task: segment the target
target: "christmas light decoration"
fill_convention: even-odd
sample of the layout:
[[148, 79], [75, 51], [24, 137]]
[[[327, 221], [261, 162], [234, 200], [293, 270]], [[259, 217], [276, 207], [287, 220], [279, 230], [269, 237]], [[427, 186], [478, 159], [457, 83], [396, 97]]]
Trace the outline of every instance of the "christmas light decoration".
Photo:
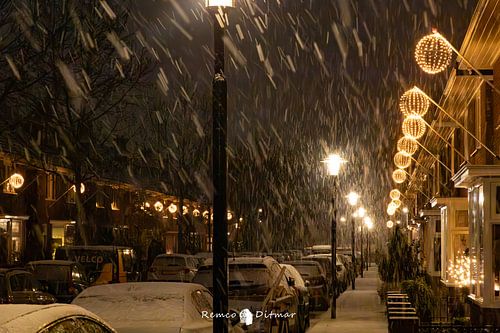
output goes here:
[[400, 110], [404, 115], [405, 117], [409, 115], [413, 115], [424, 116], [427, 112], [430, 106], [430, 102], [426, 95], [422, 93], [420, 89], [414, 87], [403, 94], [400, 99]]
[[394, 181], [395, 182], [399, 184], [403, 183], [406, 179], [406, 173], [404, 170], [398, 169], [394, 171], [393, 172], [392, 177]]
[[423, 37], [417, 44], [415, 52], [415, 58], [417, 63], [426, 73], [435, 74], [442, 72], [444, 70], [450, 65], [453, 51], [448, 42], [438, 33], [433, 33]]
[[177, 209], [177, 205], [173, 203], [171, 203], [168, 208], [168, 211], [172, 214], [176, 213], [178, 208]]
[[403, 122], [402, 126], [402, 130], [404, 135], [416, 140], [421, 138], [425, 133], [426, 129], [426, 125], [424, 120], [419, 116], [415, 115], [408, 115]]
[[411, 165], [411, 161], [412, 161], [410, 156], [402, 153], [400, 152], [399, 152], [395, 154], [394, 158], [394, 162], [397, 167], [403, 169], [408, 167]]
[[160, 201], [156, 201], [158, 202], [155, 202], [154, 207], [157, 212], [162, 212], [164, 208], [163, 202], [162, 204]]
[[448, 267], [448, 276], [452, 281], [456, 283], [461, 287], [469, 286], [471, 281], [470, 266], [470, 260], [469, 256], [466, 256], [464, 252], [460, 251], [456, 255], [454, 260], [450, 259]]
[[392, 200], [399, 199], [401, 195], [401, 192], [399, 190], [395, 189], [394, 189], [392, 190], [391, 190], [389, 195]]
[[408, 136], [403, 136], [405, 137], [400, 138], [397, 143], [397, 147], [398, 151], [406, 155], [412, 156], [418, 149], [418, 144], [416, 140]]

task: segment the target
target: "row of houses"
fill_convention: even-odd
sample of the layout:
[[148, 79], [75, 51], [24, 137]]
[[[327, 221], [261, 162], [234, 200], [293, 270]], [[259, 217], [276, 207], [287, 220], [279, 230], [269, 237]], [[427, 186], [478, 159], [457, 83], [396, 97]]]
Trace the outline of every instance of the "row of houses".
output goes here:
[[[451, 72], [443, 94], [438, 103], [443, 109], [436, 108], [434, 114], [426, 116], [431, 128], [421, 142], [423, 148], [415, 156], [417, 163], [411, 174], [406, 193], [410, 202], [413, 221], [420, 228], [413, 228], [413, 237], [419, 238], [422, 242], [424, 264], [426, 271], [452, 294], [458, 294], [463, 287], [468, 287], [467, 302], [470, 308], [470, 317], [473, 325], [490, 324], [500, 326], [500, 158], [500, 66], [500, 0], [482, 0], [479, 1], [460, 49], [456, 67]], [[445, 114], [452, 116], [458, 123]]]
[[56, 248], [60, 246], [76, 244], [122, 245], [133, 246], [141, 256], [146, 256], [151, 243], [159, 244], [167, 252], [187, 252], [208, 251], [211, 247], [211, 225], [210, 206], [206, 204], [165, 194], [157, 190], [140, 187], [135, 184], [97, 178], [80, 184], [74, 184], [72, 171], [57, 166], [41, 167], [32, 160], [29, 162], [15, 154], [1, 153], [0, 161], [0, 266], [24, 264], [28, 260], [52, 258]]

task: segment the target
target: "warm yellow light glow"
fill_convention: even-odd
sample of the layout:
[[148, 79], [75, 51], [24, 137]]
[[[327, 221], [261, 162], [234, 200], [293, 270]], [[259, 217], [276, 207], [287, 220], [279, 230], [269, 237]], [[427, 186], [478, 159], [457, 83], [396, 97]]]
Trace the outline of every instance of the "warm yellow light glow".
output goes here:
[[193, 216], [195, 217], [199, 217], [200, 215], [200, 211], [198, 209], [194, 209], [192, 212]]
[[450, 65], [453, 51], [448, 42], [443, 36], [438, 33], [433, 33], [423, 37], [417, 44], [415, 52], [415, 58], [418, 65], [426, 72], [430, 74], [436, 74], [441, 72], [447, 68]]
[[371, 230], [373, 227], [373, 223], [372, 219], [368, 216], [366, 216], [363, 221], [368, 230]]
[[21, 174], [17, 173], [13, 173], [9, 178], [9, 183], [12, 188], [17, 189], [21, 188], [23, 186], [24, 182], [24, 178]]
[[470, 266], [471, 264], [469, 256], [466, 256], [464, 252], [458, 250], [458, 252], [454, 259], [449, 259], [448, 270], [448, 274], [449, 278], [459, 285], [459, 287], [463, 287], [468, 286], [471, 282]]
[[403, 169], [409, 167], [411, 164], [411, 157], [400, 152], [399, 152], [395, 154], [394, 158], [394, 162], [397, 167], [401, 169]]
[[229, 211], [227, 213], [227, 219], [228, 221], [232, 219], [233, 217], [232, 213]]
[[345, 217], [341, 217], [340, 220], [342, 222], [346, 222], [346, 218]]
[[209, 212], [210, 211], [206, 210], [202, 213], [202, 215], [204, 219], [208, 219], [209, 217]]
[[358, 194], [355, 192], [351, 191], [347, 196], [348, 203], [352, 206], [355, 206], [357, 203], [359, 199], [359, 194]]
[[210, 8], [211, 7], [230, 7], [234, 8], [236, 5], [236, 0], [206, 0], [205, 3], [206, 7]]
[[424, 120], [419, 116], [415, 115], [408, 115], [403, 122], [402, 126], [402, 130], [404, 135], [416, 140], [420, 138], [425, 134], [426, 128], [426, 124]]
[[338, 176], [340, 171], [341, 165], [346, 162], [340, 155], [336, 154], [330, 154], [325, 160], [321, 161], [327, 165], [327, 170], [329, 175], [334, 176]]
[[389, 216], [393, 216], [395, 213], [395, 209], [393, 209], [390, 207], [388, 207], [386, 211]]
[[183, 206], [182, 209], [183, 207], [183, 215], [184, 215], [188, 214], [189, 210], [187, 206]]
[[387, 221], [386, 225], [388, 228], [392, 228], [394, 225], [393, 221], [389, 220], [390, 221]]
[[398, 169], [393, 171], [392, 177], [394, 181], [395, 182], [399, 184], [403, 183], [406, 179], [406, 173], [404, 170]]
[[176, 213], [178, 208], [176, 204], [172, 203], [171, 203], [168, 208], [168, 211], [172, 214]]
[[162, 212], [164, 208], [164, 206], [162, 202], [158, 201], [156, 203], [155, 201], [154, 207], [157, 212]]
[[[83, 193], [85, 192], [85, 185], [82, 183], [80, 183], [80, 193], [84, 194]], [[74, 185], [70, 188], [75, 192], [76, 192], [76, 185]]]
[[401, 195], [401, 193], [398, 189], [395, 189], [391, 190], [389, 195], [392, 200], [399, 199]]
[[391, 201], [388, 205], [388, 209], [393, 210], [395, 211], [398, 207], [396, 203], [393, 201]]
[[357, 211], [357, 213], [358, 217], [363, 218], [365, 216], [366, 212], [366, 211], [363, 207], [359, 207]]
[[393, 199], [392, 204], [393, 202], [397, 209], [398, 208], [401, 206], [402, 202], [398, 199]]
[[402, 212], [406, 214], [407, 213], [409, 212], [409, 209], [406, 207], [405, 206], [402, 210]]
[[400, 99], [400, 110], [404, 115], [405, 117], [411, 115], [424, 116], [427, 112], [430, 106], [430, 102], [426, 95], [422, 93], [420, 89], [414, 87], [403, 94]]
[[397, 143], [397, 150], [403, 154], [411, 156], [418, 150], [418, 144], [416, 140], [408, 136], [403, 136], [405, 137], [400, 138]]

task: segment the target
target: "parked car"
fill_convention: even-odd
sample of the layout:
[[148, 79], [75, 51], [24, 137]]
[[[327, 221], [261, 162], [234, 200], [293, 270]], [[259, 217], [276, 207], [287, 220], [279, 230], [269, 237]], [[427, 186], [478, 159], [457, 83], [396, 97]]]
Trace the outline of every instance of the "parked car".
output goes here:
[[107, 333], [117, 333], [112, 327], [96, 315], [76, 305], [64, 304], [36, 305], [26, 305], [11, 304], [7, 305], [0, 305], [0, 332], [5, 333], [47, 333], [64, 332]]
[[194, 256], [198, 261], [198, 266], [199, 266], [203, 265], [206, 259], [214, 257], [212, 252], [199, 252], [194, 255]]
[[[135, 283], [102, 285], [91, 287], [85, 290], [74, 299], [73, 303], [93, 312], [111, 324], [118, 333], [176, 333], [180, 332], [193, 333], [213, 333], [212, 319], [208, 316], [212, 313], [212, 297], [209, 291], [201, 285], [189, 283], [161, 282], [137, 282]], [[232, 327], [231, 332], [244, 332], [238, 327]]]
[[[336, 266], [336, 270], [337, 284], [335, 287], [335, 292], [339, 295], [344, 291], [345, 291], [349, 282], [349, 278], [348, 273], [345, 267], [339, 258], [340, 255], [337, 255]], [[327, 281], [331, 281], [331, 254], [317, 254], [313, 255], [310, 255], [302, 258], [304, 259], [313, 260], [319, 262], [322, 266], [325, 271], [326, 271]], [[329, 290], [330, 294], [333, 290]]]
[[[295, 292], [286, 279], [285, 270], [273, 257], [236, 257], [228, 259], [229, 273], [229, 308], [237, 311], [241, 311], [247, 308], [254, 316], [257, 311], [279, 313], [286, 317], [288, 313], [288, 324], [291, 332], [296, 332], [298, 328], [298, 320], [296, 315], [289, 316], [298, 312], [298, 298]], [[208, 259], [203, 266], [199, 267], [198, 271], [192, 282], [201, 284], [213, 291], [213, 267], [212, 260]], [[256, 318], [253, 324], [247, 328], [249, 332], [271, 331], [271, 326], [280, 324], [279, 323], [263, 316]]]
[[309, 291], [305, 285], [304, 281], [300, 274], [295, 267], [290, 264], [284, 263], [280, 265], [286, 268], [285, 275], [287, 277], [288, 283], [296, 292], [298, 299], [298, 312], [297, 314], [299, 323], [298, 332], [302, 333], [306, 332], [306, 330], [310, 325], [310, 295]]
[[340, 254], [337, 256], [342, 263], [346, 269], [347, 273], [347, 284], [349, 285], [354, 280], [356, 276], [355, 273], [355, 269], [354, 265], [352, 261], [352, 256], [347, 254]]
[[193, 255], [179, 254], [161, 254], [155, 258], [148, 272], [148, 281], [164, 281], [191, 282], [197, 271], [199, 261]]
[[76, 296], [79, 293], [89, 286], [83, 267], [74, 261], [58, 260], [41, 260], [29, 262], [26, 266], [26, 269], [32, 273], [35, 279], [39, 282], [43, 289], [56, 297], [58, 302], [63, 303], [70, 303]]
[[93, 245], [85, 246], [65, 246], [57, 248], [55, 255], [55, 259], [60, 260], [69, 260], [74, 261], [80, 264], [84, 267], [85, 273], [91, 285], [95, 285], [113, 283], [121, 283], [133, 281], [137, 281], [139, 277], [139, 273], [134, 250], [130, 247], [106, 245]]
[[314, 310], [327, 310], [329, 306], [328, 282], [326, 278], [326, 275], [321, 265], [317, 261], [311, 260], [298, 260], [296, 261], [290, 261], [286, 263], [295, 267], [300, 274], [304, 281], [305, 286], [307, 287], [310, 295], [310, 307]]
[[49, 304], [57, 302], [54, 296], [42, 291], [41, 286], [29, 271], [19, 268], [0, 268], [0, 304], [6, 304], [10, 303], [15, 304]]

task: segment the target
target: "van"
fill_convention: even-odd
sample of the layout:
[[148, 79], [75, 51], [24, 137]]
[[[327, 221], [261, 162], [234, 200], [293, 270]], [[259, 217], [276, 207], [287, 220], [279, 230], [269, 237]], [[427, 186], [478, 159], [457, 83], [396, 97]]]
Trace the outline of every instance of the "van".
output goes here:
[[83, 267], [91, 285], [96, 285], [112, 283], [124, 283], [138, 280], [139, 275], [134, 251], [131, 247], [117, 246], [108, 246], [92, 245], [90, 246], [65, 246], [57, 248], [55, 255], [55, 259], [60, 260], [69, 260], [77, 262]]

